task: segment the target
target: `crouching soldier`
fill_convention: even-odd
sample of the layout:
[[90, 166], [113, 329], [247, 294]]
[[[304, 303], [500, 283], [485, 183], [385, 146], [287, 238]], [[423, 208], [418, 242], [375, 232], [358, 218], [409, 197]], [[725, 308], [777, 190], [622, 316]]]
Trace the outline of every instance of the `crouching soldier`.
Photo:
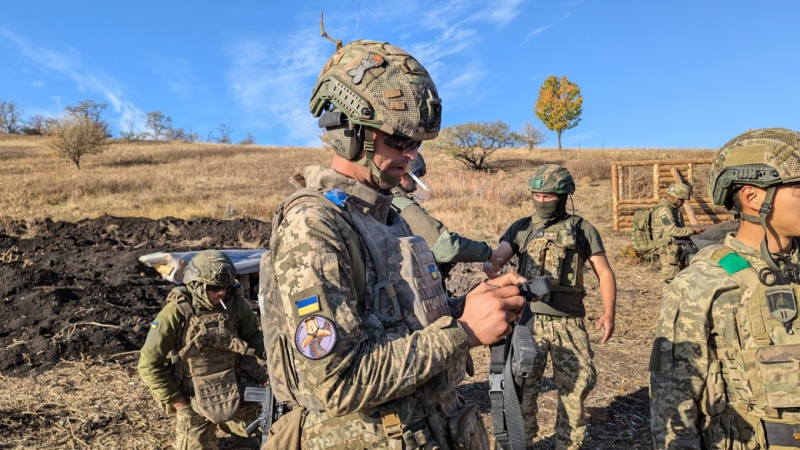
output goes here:
[[167, 303], [153, 322], [140, 355], [138, 370], [143, 381], [167, 411], [176, 410], [176, 449], [215, 449], [219, 447], [216, 435], [217, 426], [233, 436], [238, 447], [258, 448], [256, 438], [247, 438], [245, 426], [256, 417], [256, 404], [244, 404], [242, 396], [245, 385], [264, 385], [267, 380], [266, 370], [256, 362], [255, 356], [265, 360], [263, 337], [258, 328], [257, 319], [236, 281], [235, 267], [228, 256], [218, 251], [206, 250], [196, 254], [188, 264], [184, 278], [185, 285], [173, 289], [167, 297]]

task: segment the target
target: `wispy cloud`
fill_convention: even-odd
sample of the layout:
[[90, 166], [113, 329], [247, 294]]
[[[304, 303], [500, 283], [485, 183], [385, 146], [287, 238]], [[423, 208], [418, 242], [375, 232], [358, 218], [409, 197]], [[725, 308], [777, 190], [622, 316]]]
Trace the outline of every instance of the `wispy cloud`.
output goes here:
[[198, 91], [203, 91], [207, 88], [200, 80], [189, 61], [182, 58], [158, 58], [157, 62], [152, 69], [167, 85], [174, 94], [185, 99], [195, 96]]
[[243, 107], [250, 125], [265, 128], [271, 128], [278, 125], [286, 128], [286, 142], [304, 141], [306, 145], [319, 145], [318, 137], [319, 131], [308, 110], [309, 90], [330, 52], [330, 44], [322, 39], [309, 39], [308, 36], [313, 36], [315, 30], [304, 29], [291, 36], [272, 40], [269, 45], [262, 41], [250, 39], [236, 42], [231, 51], [233, 66], [228, 72], [229, 88], [237, 102]]
[[572, 15], [568, 12], [559, 20], [553, 23], [547, 25], [541, 26], [537, 28], [526, 36], [522, 41], [521, 44], [523, 44], [527, 42], [531, 39], [536, 37], [541, 34], [548, 29], [557, 25], [563, 22]]
[[144, 113], [129, 100], [125, 99], [124, 95], [120, 89], [115, 86], [119, 82], [98, 72], [85, 67], [81, 62], [81, 53], [71, 48], [67, 51], [61, 52], [47, 48], [35, 46], [6, 28], [0, 27], [0, 36], [14, 45], [23, 56], [44, 70], [55, 72], [70, 79], [76, 83], [76, 89], [82, 93], [100, 93], [119, 116], [118, 121], [120, 129], [125, 129], [127, 124], [132, 123], [138, 126], [144, 123]]

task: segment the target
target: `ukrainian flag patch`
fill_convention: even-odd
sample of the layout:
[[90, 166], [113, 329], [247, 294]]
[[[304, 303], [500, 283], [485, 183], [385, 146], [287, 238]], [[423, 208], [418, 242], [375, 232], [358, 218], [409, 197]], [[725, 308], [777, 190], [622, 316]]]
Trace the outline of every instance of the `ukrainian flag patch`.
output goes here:
[[154, 321], [151, 324], [151, 328], [155, 329], [156, 328], [158, 327], [158, 322]]
[[429, 264], [429, 271], [433, 279], [437, 279], [439, 276], [437, 269], [435, 265], [431, 264], [430, 266]]
[[300, 317], [320, 311], [320, 306], [318, 297], [319, 296], [315, 295], [295, 302], [297, 308], [298, 314]]

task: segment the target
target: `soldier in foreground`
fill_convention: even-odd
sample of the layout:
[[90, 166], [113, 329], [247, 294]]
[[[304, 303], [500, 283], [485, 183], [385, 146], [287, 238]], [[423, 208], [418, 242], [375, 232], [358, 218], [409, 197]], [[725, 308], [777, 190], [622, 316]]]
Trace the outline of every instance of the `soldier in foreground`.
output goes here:
[[184, 286], [174, 288], [167, 297], [167, 303], [152, 323], [145, 344], [141, 350], [138, 371], [143, 381], [151, 390], [155, 398], [167, 411], [176, 410], [176, 441], [174, 445], [176, 449], [217, 449], [219, 445], [216, 435], [217, 426], [233, 435], [238, 447], [258, 448], [257, 440], [246, 435], [244, 429], [256, 416], [256, 406], [249, 404], [245, 405], [241, 397], [245, 384], [262, 385], [267, 381], [266, 371], [258, 364], [254, 356], [265, 359], [263, 337], [258, 328], [258, 321], [248, 302], [244, 299], [241, 288], [235, 285], [235, 268], [228, 255], [212, 250], [197, 252], [188, 264], [184, 276]]
[[414, 200], [414, 193], [417, 188], [417, 183], [411, 175], [421, 178], [426, 174], [426, 165], [422, 155], [418, 154], [417, 158], [409, 163], [407, 172], [402, 175], [400, 183], [393, 191], [394, 197], [392, 201], [393, 208], [399, 213], [408, 224], [412, 233], [423, 238], [433, 253], [442, 275], [443, 280], [447, 280], [450, 271], [456, 263], [465, 262], [482, 262], [491, 261], [496, 265], [491, 247], [486, 243], [469, 239], [449, 231], [444, 224], [429, 215], [425, 209]]
[[704, 229], [700, 227], [686, 227], [680, 209], [691, 196], [691, 187], [682, 183], [673, 183], [668, 187], [666, 196], [654, 207], [651, 213], [651, 233], [653, 241], [657, 243], [662, 270], [662, 275], [665, 283], [669, 284], [678, 272], [685, 268], [685, 259], [681, 256], [682, 246], [677, 240], [682, 238], [686, 239], [694, 234], [700, 234]]
[[308, 166], [294, 180], [303, 187], [284, 201], [274, 216], [269, 258], [262, 261], [264, 324], [269, 370], [274, 374], [272, 387], [278, 400], [289, 402], [294, 408], [274, 424], [266, 447], [278, 449], [423, 448], [454, 448], [488, 449], [489, 439], [477, 406], [466, 404], [454, 389], [471, 369], [470, 348], [497, 342], [508, 333], [524, 302], [516, 285], [525, 280], [512, 272], [490, 284], [484, 283], [462, 298], [447, 299], [433, 255], [421, 237], [413, 236], [406, 223], [392, 207], [391, 189], [397, 186], [423, 140], [433, 139], [440, 130], [441, 104], [434, 84], [423, 66], [404, 51], [387, 43], [357, 40], [337, 50], [324, 67], [311, 96], [311, 111], [327, 131], [335, 153], [330, 167]]
[[[596, 383], [596, 370], [592, 362], [592, 353], [583, 319], [585, 315], [583, 275], [584, 264], [588, 261], [599, 281], [604, 313], [598, 320], [596, 329], [605, 328], [601, 343], [605, 343], [613, 334], [615, 317], [616, 281], [607, 259], [600, 235], [590, 223], [581, 217], [568, 214], [566, 208], [568, 197], [576, 190], [573, 178], [567, 169], [555, 164], [548, 164], [539, 168], [529, 182], [535, 210], [533, 215], [514, 222], [502, 237], [494, 255], [503, 264], [514, 255], [519, 255], [519, 273], [529, 279], [542, 275], [549, 275], [553, 293], [530, 305], [534, 318], [529, 321], [538, 350], [532, 374], [523, 381], [521, 406], [526, 428], [526, 437], [529, 444], [538, 431], [537, 414], [537, 401], [549, 352], [553, 365], [553, 378], [560, 394], [556, 424], [556, 449], [579, 449], [584, 444], [586, 421], [584, 402]], [[500, 267], [487, 262], [483, 267], [490, 278], [498, 276]]]
[[800, 228], [800, 133], [785, 129], [760, 129], [741, 134], [720, 148], [709, 174], [709, 191], [715, 205], [726, 207], [740, 218], [740, 229], [726, 238], [724, 244], [704, 248], [666, 289], [650, 361], [650, 387], [652, 428], [655, 448], [660, 449], [764, 448], [777, 449], [797, 448], [798, 425], [800, 421], [800, 380], [798, 374], [800, 340], [797, 304], [800, 269], [798, 262], [798, 239]]

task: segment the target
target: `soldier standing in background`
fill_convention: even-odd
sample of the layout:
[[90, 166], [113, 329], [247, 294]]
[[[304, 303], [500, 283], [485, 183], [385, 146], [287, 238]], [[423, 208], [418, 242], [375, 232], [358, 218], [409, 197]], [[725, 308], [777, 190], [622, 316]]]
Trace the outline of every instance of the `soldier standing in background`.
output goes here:
[[242, 395], [245, 385], [263, 385], [267, 380], [266, 372], [253, 356], [265, 359], [263, 336], [258, 327], [258, 321], [235, 278], [235, 268], [228, 255], [212, 250], [197, 252], [188, 264], [184, 277], [184, 286], [174, 288], [167, 297], [167, 303], [153, 322], [140, 355], [138, 370], [143, 381], [166, 410], [176, 410], [176, 440], [174, 447], [180, 450], [218, 449], [219, 445], [216, 435], [217, 426], [233, 436], [239, 447], [258, 448], [257, 440], [246, 435], [245, 426], [257, 417], [255, 404], [243, 405]]
[[654, 207], [651, 213], [651, 235], [658, 248], [664, 282], [668, 284], [682, 270], [686, 267], [686, 260], [682, 256], [682, 246], [677, 240], [701, 233], [704, 229], [700, 227], [686, 227], [680, 209], [691, 196], [691, 187], [682, 183], [673, 183], [668, 187], [666, 196]]
[[651, 419], [654, 444], [657, 449], [768, 448], [773, 450], [797, 448], [798, 424], [800, 420], [800, 385], [796, 363], [800, 357], [800, 323], [797, 319], [800, 266], [798, 258], [800, 230], [800, 133], [785, 129], [760, 129], [741, 134], [720, 148], [709, 174], [709, 191], [715, 205], [726, 207], [740, 219], [740, 229], [734, 234], [728, 235], [723, 244], [706, 247], [694, 257], [689, 267], [678, 275], [665, 291], [650, 362]]
[[[559, 399], [555, 429], [557, 450], [581, 448], [585, 439], [586, 419], [584, 401], [595, 385], [597, 375], [583, 318], [585, 316], [583, 274], [584, 265], [588, 261], [599, 281], [604, 313], [598, 320], [596, 329], [605, 328], [602, 344], [612, 336], [615, 319], [616, 281], [607, 259], [600, 235], [586, 219], [566, 213], [566, 202], [576, 188], [569, 170], [555, 164], [548, 164], [539, 168], [529, 182], [535, 210], [533, 215], [514, 222], [502, 237], [494, 255], [502, 265], [514, 255], [519, 255], [519, 273], [529, 279], [542, 275], [550, 276], [552, 292], [530, 306], [534, 316], [529, 322], [538, 351], [533, 371], [523, 382], [521, 404], [528, 443], [538, 434], [537, 401], [549, 352], [553, 366], [553, 379], [558, 389]], [[498, 276], [500, 268], [488, 262], [483, 267], [490, 278]]]
[[516, 284], [525, 280], [512, 272], [491, 284], [483, 283], [464, 297], [447, 299], [434, 258], [423, 238], [413, 236], [406, 223], [392, 207], [391, 189], [397, 186], [409, 162], [416, 159], [421, 141], [436, 138], [441, 124], [441, 104], [434, 84], [422, 64], [404, 51], [387, 43], [361, 40], [339, 48], [323, 68], [311, 98], [311, 110], [327, 133], [335, 153], [330, 167], [309, 166], [293, 178], [302, 188], [281, 203], [274, 218], [269, 256], [262, 260], [262, 306], [269, 370], [276, 374], [271, 385], [278, 400], [287, 402], [294, 408], [274, 424], [266, 447], [275, 449], [426, 448], [454, 449], [459, 448], [488, 449], [489, 439], [477, 406], [465, 403], [454, 389], [471, 370], [470, 347], [495, 343], [507, 334], [524, 303]]
[[[463, 237], [456, 233], [450, 232], [445, 225], [431, 216], [427, 212], [414, 198], [414, 193], [417, 188], [417, 183], [411, 176], [412, 172], [417, 178], [422, 178], [426, 172], [426, 165], [421, 153], [408, 164], [408, 172], [401, 177], [400, 184], [393, 191], [392, 207], [398, 212], [408, 224], [412, 233], [423, 238], [433, 253], [442, 275], [443, 280], [447, 281], [451, 269], [459, 262], [484, 262], [493, 260], [494, 256], [491, 247], [484, 242], [476, 241]], [[496, 260], [491, 262], [496, 265]]]

